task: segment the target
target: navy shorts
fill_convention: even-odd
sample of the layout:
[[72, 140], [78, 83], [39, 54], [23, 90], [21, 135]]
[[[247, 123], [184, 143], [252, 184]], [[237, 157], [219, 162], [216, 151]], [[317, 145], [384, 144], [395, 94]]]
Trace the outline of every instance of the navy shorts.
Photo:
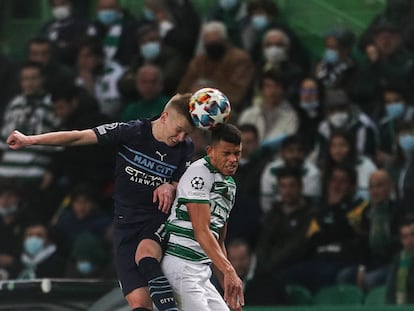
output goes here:
[[145, 239], [150, 239], [155, 241], [160, 244], [161, 248], [165, 251], [165, 242], [162, 238], [164, 229], [163, 231], [166, 216], [162, 215], [158, 217], [156, 216], [149, 222], [129, 224], [114, 224], [113, 233], [114, 261], [117, 274], [123, 293], [125, 296], [135, 289], [143, 287], [147, 287], [147, 283], [142, 275], [139, 273], [138, 268], [135, 262], [135, 254], [138, 244]]

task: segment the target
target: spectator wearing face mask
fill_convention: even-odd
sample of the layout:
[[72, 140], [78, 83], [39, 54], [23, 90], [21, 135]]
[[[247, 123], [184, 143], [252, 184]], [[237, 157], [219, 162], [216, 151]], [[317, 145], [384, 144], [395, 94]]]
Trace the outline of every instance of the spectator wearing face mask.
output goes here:
[[177, 86], [186, 69], [186, 62], [180, 51], [179, 51], [172, 47], [164, 44], [158, 32], [158, 28], [154, 25], [145, 25], [140, 27], [137, 33], [137, 44], [138, 46], [137, 55], [132, 62], [129, 68], [127, 68], [118, 83], [118, 87], [122, 95], [124, 101], [136, 100], [140, 95], [137, 91], [135, 85], [135, 74], [139, 68], [146, 64], [152, 64], [157, 66], [161, 69], [162, 87], [162, 93], [169, 96], [175, 94]]
[[316, 66], [313, 73], [317, 80], [327, 89], [338, 89], [338, 88], [347, 90], [348, 88], [354, 72], [356, 68], [356, 63], [352, 56], [352, 51], [355, 40], [355, 35], [349, 29], [337, 29], [329, 32], [325, 37], [325, 49], [322, 58]]
[[352, 135], [356, 145], [356, 149], [359, 154], [363, 154], [374, 159], [377, 149], [379, 141], [378, 134], [378, 129], [376, 125], [370, 117], [359, 110], [359, 108], [353, 105], [343, 90], [326, 91], [325, 100], [325, 118], [320, 124], [318, 128], [317, 149], [318, 159], [327, 154], [327, 148], [330, 137], [333, 130], [347, 131], [351, 135]]
[[105, 59], [110, 60], [114, 60], [125, 66], [129, 65], [134, 55], [135, 48], [134, 47], [135, 43], [133, 34], [135, 34], [138, 26], [136, 19], [129, 12], [122, 8], [118, 0], [98, 0], [96, 5], [97, 17], [97, 21], [96, 26], [98, 30], [98, 37], [103, 41]]
[[409, 105], [407, 96], [405, 90], [400, 85], [389, 85], [384, 87], [383, 92], [383, 116], [379, 122], [379, 126], [380, 144], [377, 159], [378, 163], [383, 164], [391, 160], [393, 154], [397, 151], [398, 139], [396, 135], [396, 125], [402, 121], [409, 121], [414, 119], [414, 108]]
[[262, 46], [263, 47], [264, 36], [272, 29], [281, 31], [288, 39], [288, 46], [279, 46], [284, 50], [286, 59], [298, 65], [304, 72], [308, 73], [310, 61], [308, 54], [305, 48], [296, 33], [284, 22], [280, 18], [280, 13], [275, 1], [269, 0], [254, 0], [248, 1], [247, 10], [247, 15], [241, 20], [241, 29], [240, 34], [242, 42], [242, 46], [251, 56], [254, 62], [263, 62]]
[[50, 238], [48, 228], [42, 223], [33, 222], [26, 227], [23, 234], [23, 249], [21, 255], [21, 268], [18, 279], [54, 278], [63, 277], [65, 264], [65, 260], [59, 253], [56, 244], [54, 244]]
[[306, 78], [301, 81], [299, 89], [296, 91], [295, 98], [292, 103], [292, 105], [296, 111], [299, 121], [298, 133], [301, 133], [308, 150], [312, 150], [315, 146], [316, 142], [318, 127], [324, 116], [324, 108], [323, 95], [324, 89], [317, 82], [314, 78]]
[[414, 186], [414, 163], [413, 159], [414, 151], [414, 121], [401, 121], [396, 128], [396, 135], [398, 138], [398, 145], [397, 150], [391, 160], [385, 163], [385, 167], [395, 184], [397, 199], [401, 200], [407, 195], [413, 192]]
[[352, 98], [365, 112], [373, 114], [378, 113], [375, 108], [381, 107], [382, 99], [382, 95], [381, 88], [385, 85], [390, 83], [403, 85], [406, 84], [409, 90], [413, 88], [414, 66], [414, 56], [411, 52], [407, 50], [403, 43], [401, 30], [395, 24], [388, 22], [381, 22], [372, 31], [367, 42], [360, 48], [364, 54], [366, 61], [360, 65], [358, 69], [353, 76], [350, 88], [350, 94]]
[[194, 82], [200, 78], [211, 80], [214, 84], [219, 86], [221, 91], [228, 97], [232, 105], [232, 115], [234, 116], [241, 111], [242, 107], [248, 104], [248, 100], [246, 96], [250, 90], [254, 71], [254, 66], [249, 54], [241, 49], [235, 47], [229, 42], [226, 28], [224, 24], [220, 22], [213, 21], [205, 24], [202, 30], [202, 39], [204, 48], [204, 52], [196, 56], [191, 60], [187, 69], [178, 86], [178, 92], [183, 93], [190, 91]]
[[115, 279], [114, 271], [108, 266], [110, 251], [104, 241], [99, 237], [88, 232], [84, 232], [77, 237], [71, 250], [70, 259], [66, 268], [65, 277], [72, 278], [110, 278]]
[[278, 29], [270, 29], [264, 33], [262, 44], [262, 51], [261, 49], [262, 56], [256, 69], [256, 76], [265, 71], [272, 70], [278, 73], [283, 77], [286, 86], [285, 95], [289, 100], [293, 100], [295, 93], [299, 87], [301, 81], [304, 77], [304, 72], [300, 66], [290, 59], [290, 39], [285, 31]]
[[145, 21], [156, 25], [158, 29], [160, 38], [161, 38], [164, 45], [174, 48], [180, 52], [186, 63], [193, 57], [196, 44], [200, 28], [200, 17], [191, 0], [144, 0], [144, 6], [143, 13], [145, 17]]
[[73, 15], [73, 0], [50, 0], [49, 3], [51, 7], [52, 19], [42, 26], [37, 35], [48, 38], [54, 45], [57, 60], [69, 66], [73, 66], [76, 52], [75, 46], [76, 38], [87, 35], [92, 36], [96, 35], [97, 30], [93, 23], [83, 18]]

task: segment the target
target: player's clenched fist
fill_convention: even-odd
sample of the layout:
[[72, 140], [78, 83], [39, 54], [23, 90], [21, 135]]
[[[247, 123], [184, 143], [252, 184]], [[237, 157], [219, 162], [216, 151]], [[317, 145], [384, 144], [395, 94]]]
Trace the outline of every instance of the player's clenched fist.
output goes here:
[[17, 149], [30, 145], [30, 140], [27, 136], [16, 130], [14, 130], [9, 136], [6, 141], [10, 148], [13, 149]]

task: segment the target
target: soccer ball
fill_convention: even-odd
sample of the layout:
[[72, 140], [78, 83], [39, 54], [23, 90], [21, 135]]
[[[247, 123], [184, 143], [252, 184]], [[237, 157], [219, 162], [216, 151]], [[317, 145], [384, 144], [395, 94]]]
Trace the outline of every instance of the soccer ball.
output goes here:
[[213, 88], [202, 88], [195, 92], [192, 96], [189, 103], [189, 111], [192, 119], [196, 127], [207, 130], [215, 127], [228, 121], [230, 115], [231, 109], [230, 103], [228, 99], [220, 90]]

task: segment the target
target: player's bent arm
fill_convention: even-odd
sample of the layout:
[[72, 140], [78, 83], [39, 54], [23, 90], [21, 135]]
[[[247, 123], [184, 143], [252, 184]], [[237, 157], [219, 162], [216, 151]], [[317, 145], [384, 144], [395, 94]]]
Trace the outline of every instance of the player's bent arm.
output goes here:
[[234, 269], [229, 261], [223, 252], [222, 248], [210, 230], [209, 226], [210, 224], [210, 204], [191, 203], [187, 203], [186, 205], [189, 213], [193, 228], [195, 236], [200, 245], [207, 255], [212, 261], [215, 266], [223, 273], [233, 272]]
[[7, 142], [11, 149], [16, 149], [32, 145], [44, 145], [67, 146], [71, 146], [92, 144], [96, 144], [98, 141], [96, 135], [92, 129], [85, 130], [78, 130], [66, 131], [52, 132], [36, 135], [25, 135], [16, 130], [8, 137]]
[[242, 283], [237, 275], [235, 270], [226, 256], [218, 241], [215, 238], [209, 228], [210, 222], [210, 208], [209, 204], [191, 203], [186, 204], [190, 216], [195, 236], [200, 245], [207, 255], [212, 261], [216, 268], [223, 273], [223, 281], [224, 299], [231, 308], [234, 309], [239, 310], [241, 305], [244, 305], [244, 300]]

